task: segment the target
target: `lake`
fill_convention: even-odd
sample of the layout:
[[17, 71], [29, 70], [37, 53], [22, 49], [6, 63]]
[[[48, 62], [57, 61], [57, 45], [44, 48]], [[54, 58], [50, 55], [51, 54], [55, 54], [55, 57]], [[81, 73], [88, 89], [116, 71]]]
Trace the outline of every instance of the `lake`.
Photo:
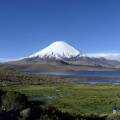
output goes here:
[[[49, 75], [64, 76], [65, 76], [65, 80], [79, 83], [83, 83], [96, 84], [120, 84], [120, 71], [58, 71], [54, 72], [46, 71], [26, 71], [28, 72], [36, 74]], [[83, 79], [80, 78], [87, 78], [83, 80]]]

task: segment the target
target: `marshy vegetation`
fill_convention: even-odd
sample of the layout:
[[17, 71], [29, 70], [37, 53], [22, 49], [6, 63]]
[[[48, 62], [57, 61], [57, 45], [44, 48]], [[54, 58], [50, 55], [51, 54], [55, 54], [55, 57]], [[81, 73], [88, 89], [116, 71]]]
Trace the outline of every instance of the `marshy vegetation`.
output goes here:
[[[102, 97], [102, 94], [101, 93], [97, 96], [93, 98], [92, 97], [94, 96], [91, 96], [91, 102], [90, 100], [90, 96], [86, 95], [87, 96], [79, 100], [76, 95], [70, 98], [71, 97], [67, 95], [66, 92], [62, 98], [62, 93], [59, 93], [55, 100], [52, 101], [53, 98], [49, 96], [45, 96], [51, 93], [50, 89], [54, 89], [52, 87], [48, 86], [44, 86], [38, 85], [40, 86], [17, 86], [1, 87], [0, 94], [0, 120], [119, 120], [120, 118], [119, 113], [114, 115], [110, 113], [112, 112], [111, 107], [109, 107], [110, 111], [106, 112], [105, 112], [107, 109], [107, 105], [103, 105], [104, 101], [106, 103], [107, 100], [112, 101], [112, 98], [106, 98], [108, 99], [105, 101], [105, 97], [103, 101], [97, 103], [97, 101], [100, 97], [101, 101], [103, 99], [101, 98], [104, 97], [104, 93]], [[102, 110], [101, 108], [101, 113], [97, 113], [97, 108], [96, 110], [95, 106], [102, 106], [100, 107], [105, 109], [105, 111], [102, 111], [103, 109]], [[76, 101], [80, 101], [82, 106], [78, 105]], [[94, 95], [94, 93], [91, 93], [92, 91], [90, 91], [89, 94]], [[103, 86], [103, 89], [106, 89], [106, 86]], [[88, 91], [91, 86], [87, 86], [88, 87]], [[83, 85], [80, 86], [85, 89]], [[58, 92], [60, 92], [60, 90], [55, 90]], [[73, 89], [75, 89], [75, 86], [73, 86]], [[76, 86], [76, 89], [78, 89], [78, 86]], [[44, 90], [44, 94], [40, 94], [43, 92]], [[61, 95], [62, 99], [59, 98]], [[80, 109], [75, 109], [78, 107]], [[95, 88], [94, 90], [92, 89], [94, 92]], [[83, 92], [82, 90], [81, 94]], [[18, 91], [20, 92], [15, 92]], [[71, 96], [73, 95], [72, 93]], [[81, 111], [83, 110], [84, 112]], [[85, 99], [86, 97], [86, 101]]]
[[67, 112], [63, 112], [54, 107], [50, 106], [46, 106], [45, 103], [46, 105], [45, 101], [31, 101], [23, 94], [22, 94], [15, 92], [10, 92], [0, 91], [0, 120], [84, 120], [104, 120], [108, 118], [106, 115], [100, 115], [94, 114], [88, 115], [84, 115], [78, 114], [80, 115], [71, 114]]

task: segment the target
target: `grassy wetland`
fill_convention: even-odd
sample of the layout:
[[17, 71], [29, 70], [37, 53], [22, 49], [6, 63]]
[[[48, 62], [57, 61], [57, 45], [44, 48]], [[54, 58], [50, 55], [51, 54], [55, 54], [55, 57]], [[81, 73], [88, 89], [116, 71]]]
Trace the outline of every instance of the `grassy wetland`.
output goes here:
[[68, 112], [74, 114], [90, 114], [94, 113], [99, 114], [108, 114], [112, 113], [112, 108], [114, 105], [115, 103], [120, 109], [120, 85], [96, 85], [84, 84], [66, 83], [60, 83], [58, 84], [52, 84], [34, 85], [13, 85], [1, 87], [3, 89], [7, 91], [15, 91], [19, 92], [23, 94], [23, 93], [31, 99], [37, 97], [38, 100], [44, 99], [46, 102], [46, 104], [53, 106], [57, 108], [63, 112]]

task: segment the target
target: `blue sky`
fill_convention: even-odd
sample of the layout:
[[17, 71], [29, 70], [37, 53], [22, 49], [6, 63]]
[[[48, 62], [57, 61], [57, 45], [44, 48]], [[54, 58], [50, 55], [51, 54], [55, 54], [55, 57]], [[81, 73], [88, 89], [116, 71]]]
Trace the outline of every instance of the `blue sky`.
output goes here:
[[17, 58], [29, 55], [45, 47], [51, 43], [58, 40], [62, 40], [67, 42], [79, 49], [83, 52], [87, 53], [108, 52], [120, 52], [120, 0], [0, 0], [0, 58]]

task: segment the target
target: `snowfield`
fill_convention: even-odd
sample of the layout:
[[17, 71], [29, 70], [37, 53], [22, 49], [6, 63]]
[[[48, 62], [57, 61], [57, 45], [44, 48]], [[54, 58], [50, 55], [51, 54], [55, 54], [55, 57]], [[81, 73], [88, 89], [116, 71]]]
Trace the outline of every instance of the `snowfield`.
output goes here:
[[79, 56], [81, 55], [80, 51], [76, 49], [67, 43], [63, 41], [57, 41], [53, 43], [44, 49], [43, 49], [39, 51], [34, 54], [33, 54], [30, 56], [28, 57], [38, 57], [42, 58], [46, 57], [53, 58], [53, 57], [57, 59], [65, 58], [69, 58]]

